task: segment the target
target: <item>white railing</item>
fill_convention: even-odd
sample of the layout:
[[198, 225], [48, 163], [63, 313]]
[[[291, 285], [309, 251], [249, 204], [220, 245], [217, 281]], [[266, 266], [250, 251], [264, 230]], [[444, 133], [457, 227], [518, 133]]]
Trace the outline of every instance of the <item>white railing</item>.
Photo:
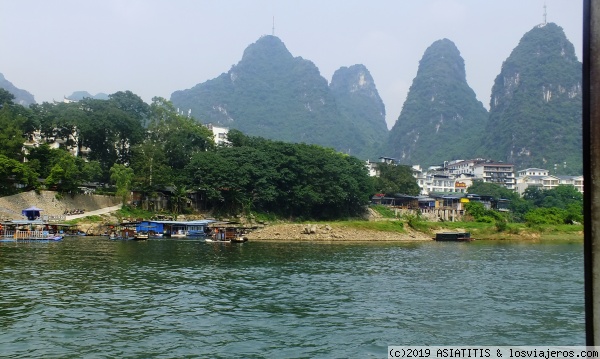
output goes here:
[[50, 235], [48, 231], [31, 231], [21, 230], [17, 230], [15, 231], [4, 231], [4, 238], [17, 239], [47, 239]]

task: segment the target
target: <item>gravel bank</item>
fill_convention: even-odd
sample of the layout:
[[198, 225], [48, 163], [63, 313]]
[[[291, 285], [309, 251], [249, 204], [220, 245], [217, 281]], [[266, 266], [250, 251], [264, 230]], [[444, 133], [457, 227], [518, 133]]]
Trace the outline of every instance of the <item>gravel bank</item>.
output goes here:
[[345, 227], [332, 226], [327, 224], [273, 224], [252, 232], [247, 235], [249, 240], [289, 240], [312, 241], [431, 241], [432, 237], [425, 234], [407, 229], [405, 233], [399, 233], [370, 230], [357, 229]]

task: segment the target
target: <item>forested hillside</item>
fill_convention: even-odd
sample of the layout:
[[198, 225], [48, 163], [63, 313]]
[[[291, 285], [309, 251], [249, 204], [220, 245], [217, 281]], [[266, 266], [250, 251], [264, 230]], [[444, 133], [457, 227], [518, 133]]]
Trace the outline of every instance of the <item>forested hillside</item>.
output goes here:
[[381, 145], [388, 132], [385, 117], [386, 113], [384, 104], [379, 95], [372, 77], [365, 65], [354, 65], [349, 67], [342, 67], [334, 73], [330, 86], [331, 91], [336, 101], [339, 112], [344, 118], [356, 127], [360, 134], [354, 147], [357, 156], [361, 157], [376, 158], [381, 155]]
[[481, 152], [493, 157], [515, 164], [517, 168], [535, 167], [546, 168], [558, 174], [582, 174], [582, 98], [581, 65], [575, 54], [573, 45], [567, 39], [561, 27], [551, 23], [534, 28], [523, 36], [520, 42], [503, 64], [493, 86], [490, 105], [490, 117], [481, 148]]
[[[321, 76], [318, 68], [311, 62], [300, 57], [293, 57], [280, 39], [274, 36], [263, 36], [259, 40], [247, 47], [240, 62], [218, 77], [187, 90], [177, 91], [172, 94], [171, 100], [176, 107], [185, 112], [191, 109], [192, 116], [202, 122], [222, 125], [253, 135], [290, 142], [302, 142], [332, 147], [340, 151], [363, 157], [373, 154], [372, 147], [376, 145], [373, 132], [385, 136], [385, 124], [383, 104], [377, 92], [372, 78], [364, 66], [351, 70], [341, 70], [332, 85], [334, 90], [330, 90], [327, 80]], [[357, 105], [348, 104], [348, 100], [360, 100], [361, 114], [353, 113]], [[353, 85], [347, 81], [356, 81]]]
[[404, 164], [420, 164], [424, 166], [441, 164], [446, 160], [470, 158], [477, 155], [476, 148], [487, 122], [487, 112], [481, 103], [477, 100], [474, 91], [467, 85], [464, 61], [454, 43], [446, 38], [435, 42], [426, 50], [420, 62], [417, 74], [410, 88], [400, 116], [390, 132], [385, 154], [394, 157]]

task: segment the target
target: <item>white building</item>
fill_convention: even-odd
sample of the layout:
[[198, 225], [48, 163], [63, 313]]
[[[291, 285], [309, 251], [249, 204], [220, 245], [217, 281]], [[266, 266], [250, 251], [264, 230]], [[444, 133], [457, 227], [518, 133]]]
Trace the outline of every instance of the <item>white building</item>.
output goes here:
[[514, 165], [501, 162], [494, 162], [480, 158], [477, 159], [452, 161], [445, 164], [447, 171], [451, 174], [456, 176], [460, 175], [467, 176], [472, 176], [473, 179], [480, 179], [485, 182], [498, 184], [508, 189], [514, 190], [516, 182], [514, 174]]
[[227, 140], [227, 136], [229, 129], [225, 127], [223, 127], [215, 126], [211, 124], [207, 124], [206, 127], [212, 131], [214, 136], [214, 141], [217, 146], [229, 144], [229, 141]]
[[518, 193], [522, 196], [526, 189], [531, 186], [535, 186], [543, 190], [548, 190], [553, 189], [560, 185], [573, 185], [579, 192], [583, 193], [584, 189], [583, 186], [583, 176], [556, 176], [550, 175], [548, 170], [536, 168], [527, 168], [529, 169], [522, 170], [518, 172], [518, 176], [516, 180], [516, 186]]
[[580, 176], [556, 176], [559, 178], [561, 186], [562, 185], [572, 185], [581, 193], [585, 192], [584, 191], [584, 178], [581, 174]]
[[497, 184], [511, 190], [515, 190], [516, 180], [514, 174], [514, 166], [510, 164], [495, 162], [489, 162], [476, 163], [473, 168], [473, 176], [478, 179], [483, 179], [484, 182]]
[[381, 174], [378, 168], [378, 164], [383, 163], [395, 165], [399, 162], [396, 159], [388, 157], [380, 157], [378, 162], [373, 161], [369, 160], [366, 161], [366, 166], [369, 172], [369, 176], [373, 177], [377, 177]]

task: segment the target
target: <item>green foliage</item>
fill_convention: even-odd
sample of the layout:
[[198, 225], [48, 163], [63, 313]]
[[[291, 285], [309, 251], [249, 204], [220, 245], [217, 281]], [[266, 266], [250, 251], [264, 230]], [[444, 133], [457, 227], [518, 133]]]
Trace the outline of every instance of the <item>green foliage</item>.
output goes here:
[[523, 36], [520, 42], [503, 64], [501, 72], [496, 78], [492, 90], [488, 128], [482, 136], [483, 140], [481, 152], [487, 156], [512, 163], [519, 168], [536, 167], [556, 169], [556, 174], [582, 174], [582, 121], [581, 64], [576, 57], [573, 45], [569, 42], [561, 27], [549, 22], [546, 26], [534, 28]]
[[401, 193], [399, 194], [416, 195], [420, 194], [420, 189], [410, 166], [402, 165], [395, 165], [384, 163], [379, 163], [377, 164], [380, 175], [377, 177], [373, 178], [374, 191], [377, 193], [394, 194]]
[[403, 215], [403, 218], [409, 226], [415, 230], [423, 232], [425, 232], [429, 231], [429, 227], [426, 222], [422, 217], [419, 211], [415, 214], [413, 214], [407, 213]]
[[468, 214], [473, 217], [476, 222], [495, 223], [498, 230], [499, 231], [506, 229], [506, 224], [507, 220], [502, 213], [497, 211], [485, 208], [481, 202], [471, 201], [465, 205], [465, 209]]
[[91, 216], [80, 217], [82, 218], [78, 218], [71, 220], [65, 222], [68, 224], [73, 224], [71, 225], [77, 224], [82, 222], [89, 223], [96, 223], [103, 222], [104, 218], [98, 215], [89, 215]]
[[45, 183], [48, 188], [56, 187], [60, 191], [66, 193], [74, 193], [78, 192], [78, 188], [83, 181], [83, 176], [81, 170], [81, 163], [78, 163], [77, 159], [65, 151], [61, 151], [58, 155], [54, 162], [50, 163], [51, 167], [50, 171], [46, 179]]
[[27, 189], [36, 188], [37, 184], [37, 173], [35, 172], [28, 166], [4, 155], [0, 154], [0, 180], [0, 195], [9, 195], [17, 192], [16, 184], [21, 184], [25, 185]]
[[467, 84], [464, 61], [454, 43], [446, 38], [435, 42], [426, 50], [420, 62], [417, 74], [410, 88], [398, 120], [390, 131], [386, 147], [386, 155], [398, 158], [405, 164], [420, 164], [425, 168], [431, 165], [439, 165], [445, 160], [460, 158], [473, 158], [478, 156], [477, 147], [473, 145], [474, 140], [481, 137], [487, 122], [488, 114], [482, 103], [477, 100], [475, 93]]
[[530, 186], [525, 191], [522, 197], [537, 207], [542, 207], [546, 208], [553, 207], [564, 209], [573, 204], [583, 204], [583, 196], [574, 186], [568, 185], [560, 185], [555, 188], [547, 190], [543, 190], [537, 187]]
[[110, 177], [112, 182], [116, 184], [117, 190], [116, 195], [122, 198], [123, 203], [124, 205], [127, 201], [131, 187], [134, 174], [132, 169], [121, 164], [114, 164], [110, 170]]
[[507, 230], [508, 228], [508, 222], [505, 220], [496, 220], [495, 223], [496, 230], [499, 232], [503, 232]]
[[172, 103], [160, 97], [155, 97], [150, 107], [150, 120], [148, 128], [151, 134], [150, 139], [160, 146], [161, 149], [164, 153], [164, 157], [169, 166], [175, 170], [182, 170], [190, 160], [194, 154], [205, 151], [214, 147], [213, 135], [211, 131], [192, 119], [178, 114]]
[[131, 206], [124, 205], [117, 211], [117, 215], [121, 218], [152, 218], [153, 214], [153, 212], [145, 210], [138, 208], [131, 207]]
[[530, 226], [541, 225], [553, 225], [564, 224], [566, 219], [567, 215], [566, 211], [558, 208], [553, 207], [551, 208], [537, 208], [529, 212], [525, 216], [526, 224]]
[[23, 128], [25, 123], [25, 118], [18, 113], [15, 108], [19, 105], [10, 105], [9, 103], [5, 103], [0, 110], [0, 154], [12, 159], [19, 160], [23, 158], [22, 152], [23, 144], [25, 140], [24, 132]]
[[374, 230], [379, 231], [390, 232], [405, 233], [406, 231], [404, 226], [404, 222], [398, 220], [396, 221], [360, 221], [346, 221], [338, 223], [333, 223], [332, 226], [341, 225], [347, 227], [365, 230]]
[[475, 220], [475, 221], [482, 222], [488, 222], [479, 219], [483, 219], [487, 215], [487, 211], [482, 203], [478, 202], [470, 202], [465, 204], [465, 209], [467, 214], [471, 215]]
[[482, 196], [490, 196], [496, 199], [508, 199], [512, 201], [518, 199], [519, 195], [514, 191], [510, 190], [503, 186], [494, 183], [484, 182], [481, 180], [475, 180], [468, 189], [469, 194], [476, 194]]
[[[523, 197], [535, 209], [527, 213], [524, 217], [525, 221], [530, 225], [543, 224], [548, 224], [567, 223], [583, 223], [583, 196], [575, 187], [568, 185], [560, 185], [555, 188], [547, 190], [543, 190], [536, 187], [530, 187], [525, 190]], [[541, 219], [545, 214], [550, 218], [546, 220]]]
[[360, 215], [368, 202], [371, 191], [370, 182], [365, 166], [360, 160], [316, 145], [292, 144], [244, 136], [238, 133], [234, 142], [237, 146], [219, 148], [213, 152], [200, 152], [194, 155], [186, 170], [190, 188], [202, 189], [214, 207], [225, 212], [252, 211], [267, 212], [290, 218], [320, 219], [345, 218]]
[[383, 205], [374, 205], [370, 207], [382, 216], [382, 217], [387, 218], [396, 218], [396, 213], [388, 207]]

